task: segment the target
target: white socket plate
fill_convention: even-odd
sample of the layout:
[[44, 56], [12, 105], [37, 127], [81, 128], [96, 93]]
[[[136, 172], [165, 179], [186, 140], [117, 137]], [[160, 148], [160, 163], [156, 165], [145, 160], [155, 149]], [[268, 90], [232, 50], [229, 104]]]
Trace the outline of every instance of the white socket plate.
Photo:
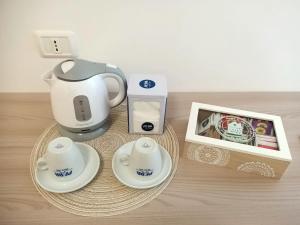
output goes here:
[[63, 57], [77, 57], [78, 55], [77, 42], [77, 38], [74, 32], [70, 31], [64, 31], [44, 30], [39, 30], [35, 32], [36, 34], [40, 50], [41, 56], [44, 57], [60, 58]]

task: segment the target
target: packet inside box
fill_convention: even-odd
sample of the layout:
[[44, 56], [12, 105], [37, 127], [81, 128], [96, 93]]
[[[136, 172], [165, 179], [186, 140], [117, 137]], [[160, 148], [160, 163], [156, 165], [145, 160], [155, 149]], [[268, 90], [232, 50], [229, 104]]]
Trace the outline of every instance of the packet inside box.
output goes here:
[[272, 121], [229, 114], [205, 110], [200, 109], [198, 113], [198, 119], [197, 124], [196, 135], [204, 136], [212, 138], [244, 144], [254, 146], [260, 147], [264, 151], [279, 151], [276, 135], [273, 123]]

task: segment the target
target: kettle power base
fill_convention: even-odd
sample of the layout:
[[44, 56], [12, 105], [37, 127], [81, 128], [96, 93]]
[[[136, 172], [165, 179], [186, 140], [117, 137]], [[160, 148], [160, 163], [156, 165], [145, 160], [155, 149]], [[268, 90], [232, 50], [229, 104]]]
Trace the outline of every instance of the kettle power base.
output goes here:
[[74, 192], [61, 194], [48, 192], [40, 187], [35, 179], [34, 173], [37, 159], [43, 155], [46, 151], [48, 143], [55, 138], [61, 136], [57, 123], [51, 126], [43, 132], [37, 141], [31, 153], [30, 168], [33, 184], [41, 195], [52, 205], [66, 212], [77, 215], [95, 217], [100, 217], [116, 215], [125, 213], [141, 207], [150, 202], [161, 194], [172, 180], [176, 172], [179, 158], [179, 144], [175, 133], [171, 125], [167, 124], [163, 135], [142, 135], [148, 136], [154, 139], [168, 151], [171, 157], [173, 166], [170, 175], [160, 185], [147, 189], [136, 189], [125, 186], [114, 176], [112, 169], [112, 158], [114, 154], [120, 147], [126, 143], [136, 140], [142, 136], [137, 134], [128, 134], [127, 111], [125, 106], [120, 106], [112, 109], [111, 116], [111, 124], [108, 130], [102, 135], [92, 140], [84, 142], [94, 148], [101, 157], [101, 170], [88, 185]]
[[63, 136], [68, 137], [75, 141], [79, 141], [79, 142], [91, 140], [96, 138], [102, 135], [109, 129], [111, 121], [108, 118], [108, 121], [100, 127], [97, 129], [87, 132], [72, 132], [64, 128], [59, 125], [58, 126], [59, 133]]

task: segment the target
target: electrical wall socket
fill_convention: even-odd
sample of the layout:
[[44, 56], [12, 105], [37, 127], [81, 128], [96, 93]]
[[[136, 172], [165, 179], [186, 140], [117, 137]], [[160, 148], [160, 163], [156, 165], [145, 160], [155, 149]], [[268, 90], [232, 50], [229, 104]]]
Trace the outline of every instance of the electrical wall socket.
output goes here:
[[77, 45], [77, 39], [74, 32], [70, 31], [54, 31], [44, 30], [40, 30], [35, 32], [37, 37], [40, 49], [40, 52], [43, 57], [54, 57], [52, 58], [58, 57], [56, 58], [65, 57], [76, 57], [78, 56]]

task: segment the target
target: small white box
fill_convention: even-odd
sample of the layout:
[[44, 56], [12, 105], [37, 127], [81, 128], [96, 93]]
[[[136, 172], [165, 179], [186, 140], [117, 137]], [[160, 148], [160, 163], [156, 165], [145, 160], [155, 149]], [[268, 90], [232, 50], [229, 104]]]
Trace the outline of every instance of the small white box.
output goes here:
[[165, 77], [160, 75], [153, 75], [138, 74], [134, 75], [131, 75], [129, 79], [128, 86], [127, 96], [128, 100], [128, 127], [129, 133], [152, 134], [162, 134], [164, 130], [165, 114], [166, 110], [167, 96], [167, 85]]

